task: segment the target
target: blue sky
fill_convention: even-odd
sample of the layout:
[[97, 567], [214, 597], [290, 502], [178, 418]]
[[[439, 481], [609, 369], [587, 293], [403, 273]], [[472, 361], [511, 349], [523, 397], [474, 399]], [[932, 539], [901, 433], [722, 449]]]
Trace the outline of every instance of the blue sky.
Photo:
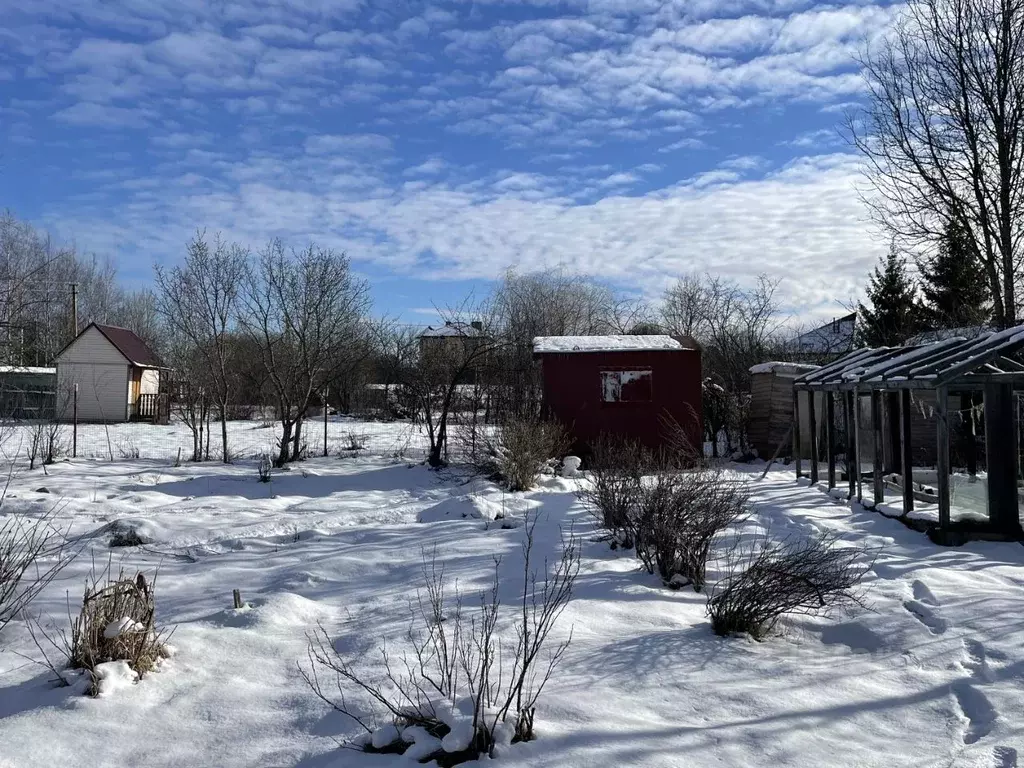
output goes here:
[[797, 0], [534, 0], [530, 2], [363, 0], [32, 0], [0, 0], [0, 204], [86, 250], [114, 257], [125, 282], [147, 283], [155, 261], [173, 262], [196, 227], [257, 247], [273, 236], [298, 247], [310, 241], [345, 250], [373, 286], [377, 308], [415, 320], [433, 305], [451, 304], [513, 266], [524, 272], [552, 266], [593, 275], [629, 292], [655, 297], [679, 273], [706, 269], [747, 283], [761, 270], [782, 279], [781, 297], [799, 319], [828, 318], [857, 293], [885, 243], [866, 220], [857, 159], [840, 139], [836, 127], [864, 90], [855, 59], [893, 20], [891, 4], [866, 2], [819, 4]]

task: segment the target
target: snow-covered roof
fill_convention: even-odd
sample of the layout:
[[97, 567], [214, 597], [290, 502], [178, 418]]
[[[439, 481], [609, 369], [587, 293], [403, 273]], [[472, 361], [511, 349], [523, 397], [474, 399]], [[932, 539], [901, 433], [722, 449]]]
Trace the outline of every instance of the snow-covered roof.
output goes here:
[[535, 337], [533, 341], [534, 352], [539, 354], [550, 353], [632, 351], [654, 351], [679, 350], [687, 348], [678, 340], [668, 335], [602, 335], [600, 336], [547, 336]]
[[768, 373], [787, 374], [799, 374], [817, 370], [820, 366], [816, 365], [787, 362], [771, 361], [752, 366], [748, 371], [752, 374], [764, 374]]
[[55, 375], [57, 369], [48, 367], [18, 366], [12, 365], [0, 365], [0, 374], [26, 374]]
[[906, 340], [904, 346], [915, 346], [955, 338], [974, 339], [991, 330], [985, 326], [980, 325], [976, 326], [966, 326], [954, 328], [936, 329], [924, 331]]
[[800, 376], [795, 381], [796, 388], [850, 389], [855, 388], [876, 389], [891, 386], [913, 388], [933, 388], [961, 383], [979, 384], [996, 375], [1005, 381], [1018, 380], [1024, 373], [1024, 363], [1015, 357], [1024, 349], [1024, 325], [997, 332], [984, 334], [974, 339], [955, 337], [918, 346], [869, 348], [859, 349], [820, 369]]

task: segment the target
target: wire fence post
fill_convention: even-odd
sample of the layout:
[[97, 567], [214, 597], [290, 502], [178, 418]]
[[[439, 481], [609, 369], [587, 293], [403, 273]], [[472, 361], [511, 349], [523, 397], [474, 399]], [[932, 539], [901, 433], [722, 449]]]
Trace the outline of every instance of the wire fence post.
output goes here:
[[73, 445], [72, 450], [73, 458], [77, 458], [78, 426], [78, 399], [79, 387], [76, 381], [73, 386]]
[[328, 396], [329, 388], [325, 386], [323, 394], [323, 409], [324, 413], [323, 432], [323, 456], [328, 457]]

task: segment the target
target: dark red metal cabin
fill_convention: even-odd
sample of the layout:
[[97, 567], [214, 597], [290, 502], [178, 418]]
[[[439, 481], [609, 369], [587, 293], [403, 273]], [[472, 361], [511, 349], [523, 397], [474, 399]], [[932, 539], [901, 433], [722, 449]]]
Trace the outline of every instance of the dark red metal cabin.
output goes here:
[[628, 438], [653, 448], [663, 446], [666, 435], [666, 418], [682, 426], [695, 446], [702, 446], [702, 392], [701, 353], [695, 344], [688, 344], [669, 336], [614, 335], [610, 336], [581, 336], [537, 337], [534, 341], [534, 354], [542, 366], [544, 402], [547, 413], [571, 430], [577, 451], [585, 453], [603, 433]]

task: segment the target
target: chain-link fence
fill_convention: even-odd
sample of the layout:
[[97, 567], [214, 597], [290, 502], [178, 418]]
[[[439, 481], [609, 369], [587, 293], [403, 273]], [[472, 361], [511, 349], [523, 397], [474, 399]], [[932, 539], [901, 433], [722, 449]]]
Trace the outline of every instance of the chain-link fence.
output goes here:
[[[3, 447], [9, 458], [26, 458], [34, 450], [40, 458], [51, 449], [56, 457], [97, 458], [111, 460], [136, 458], [186, 461], [192, 458], [195, 444], [194, 432], [183, 423], [174, 421], [166, 426], [140, 422], [102, 424], [80, 424], [20, 421], [9, 424]], [[426, 454], [429, 442], [425, 425], [405, 421], [368, 421], [342, 416], [332, 416], [327, 419], [309, 419], [304, 422], [301, 440], [306, 455], [317, 456], [345, 454], [370, 454], [422, 459]], [[232, 459], [250, 459], [275, 454], [279, 446], [281, 427], [277, 421], [228, 421], [228, 444]], [[221, 459], [221, 424], [215, 421], [210, 423], [202, 438], [204, 449], [208, 442], [210, 459]]]

